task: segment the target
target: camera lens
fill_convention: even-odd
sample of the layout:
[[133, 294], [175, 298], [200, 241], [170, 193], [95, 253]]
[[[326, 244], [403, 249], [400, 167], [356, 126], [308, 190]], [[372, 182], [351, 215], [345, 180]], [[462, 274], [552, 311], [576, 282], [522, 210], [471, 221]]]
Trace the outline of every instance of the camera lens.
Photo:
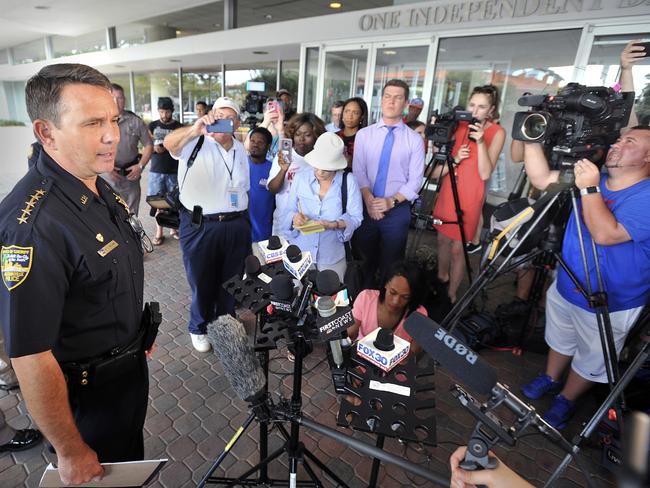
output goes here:
[[526, 117], [522, 125], [521, 132], [529, 141], [536, 141], [540, 139], [545, 135], [548, 125], [546, 117], [542, 114], [538, 113], [534, 113]]

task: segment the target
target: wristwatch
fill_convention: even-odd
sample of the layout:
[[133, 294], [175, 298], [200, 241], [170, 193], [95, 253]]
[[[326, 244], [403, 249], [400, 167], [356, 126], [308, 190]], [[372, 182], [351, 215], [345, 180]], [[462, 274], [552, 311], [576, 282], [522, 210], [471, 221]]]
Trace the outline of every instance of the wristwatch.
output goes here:
[[138, 165], [141, 171], [143, 171], [145, 167], [143, 164], [139, 163]]
[[400, 203], [399, 199], [394, 197], [392, 200], [392, 204], [393, 204], [392, 208], [394, 208]]
[[580, 190], [580, 195], [583, 196], [594, 193], [600, 193], [601, 191], [599, 187], [597, 186], [590, 186], [584, 188]]

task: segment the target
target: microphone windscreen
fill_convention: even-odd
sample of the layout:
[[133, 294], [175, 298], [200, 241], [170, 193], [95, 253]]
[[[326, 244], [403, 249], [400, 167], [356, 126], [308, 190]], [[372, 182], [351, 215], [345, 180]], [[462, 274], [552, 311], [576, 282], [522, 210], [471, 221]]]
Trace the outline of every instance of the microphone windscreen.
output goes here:
[[279, 237], [275, 235], [269, 236], [267, 248], [270, 250], [277, 250], [281, 248], [282, 246], [281, 241]]
[[374, 342], [374, 346], [378, 349], [382, 351], [390, 351], [395, 348], [393, 331], [389, 329], [380, 328], [378, 332], [377, 336]]
[[318, 272], [316, 279], [316, 288], [319, 296], [329, 296], [333, 295], [339, 291], [341, 287], [341, 284], [338, 275], [335, 271], [331, 270], [325, 270]]
[[261, 269], [260, 261], [255, 255], [250, 255], [245, 258], [245, 272], [248, 277], [252, 277], [256, 276], [260, 273]]
[[302, 257], [302, 253], [299, 247], [295, 245], [289, 245], [285, 253], [287, 257], [288, 260], [293, 263], [299, 262]]
[[454, 377], [473, 391], [485, 395], [489, 394], [497, 382], [496, 370], [457, 338], [453, 336], [433, 321], [418, 312], [414, 312], [405, 321], [404, 328], [411, 336], [425, 351]]
[[279, 300], [291, 300], [293, 296], [293, 281], [290, 276], [286, 275], [278, 275], [273, 278], [270, 284], [271, 291], [275, 298]]
[[243, 325], [240, 321], [230, 315], [222, 315], [214, 322], [208, 324], [207, 329], [208, 339], [228, 378], [237, 396], [244, 401], [249, 401], [264, 390], [266, 382], [264, 373], [250, 343]]

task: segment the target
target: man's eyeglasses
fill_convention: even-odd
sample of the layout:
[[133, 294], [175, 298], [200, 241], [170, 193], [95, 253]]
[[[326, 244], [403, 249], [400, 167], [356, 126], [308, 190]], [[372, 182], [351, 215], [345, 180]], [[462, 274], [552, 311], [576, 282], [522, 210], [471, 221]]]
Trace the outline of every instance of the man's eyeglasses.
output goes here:
[[126, 220], [126, 221], [130, 226], [135, 234], [139, 237], [143, 253], [152, 253], [154, 248], [152, 242], [145, 232], [141, 222], [135, 214], [130, 214]]

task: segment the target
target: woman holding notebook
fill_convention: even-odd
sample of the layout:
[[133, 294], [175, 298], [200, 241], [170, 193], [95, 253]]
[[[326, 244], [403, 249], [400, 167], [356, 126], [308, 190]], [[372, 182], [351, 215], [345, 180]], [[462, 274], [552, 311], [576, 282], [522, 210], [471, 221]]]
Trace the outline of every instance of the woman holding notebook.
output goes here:
[[282, 220], [282, 230], [289, 243], [299, 246], [303, 253], [310, 252], [313, 261], [318, 270], [330, 269], [336, 272], [343, 282], [346, 268], [346, 260], [344, 243], [349, 241], [352, 235], [363, 219], [362, 200], [359, 188], [352, 174], [346, 174], [347, 199], [346, 208], [343, 212], [342, 189], [344, 178], [344, 170], [348, 165], [343, 153], [343, 141], [335, 134], [326, 132], [318, 138], [312, 150], [304, 158], [314, 171], [302, 171], [296, 174], [292, 184]]

